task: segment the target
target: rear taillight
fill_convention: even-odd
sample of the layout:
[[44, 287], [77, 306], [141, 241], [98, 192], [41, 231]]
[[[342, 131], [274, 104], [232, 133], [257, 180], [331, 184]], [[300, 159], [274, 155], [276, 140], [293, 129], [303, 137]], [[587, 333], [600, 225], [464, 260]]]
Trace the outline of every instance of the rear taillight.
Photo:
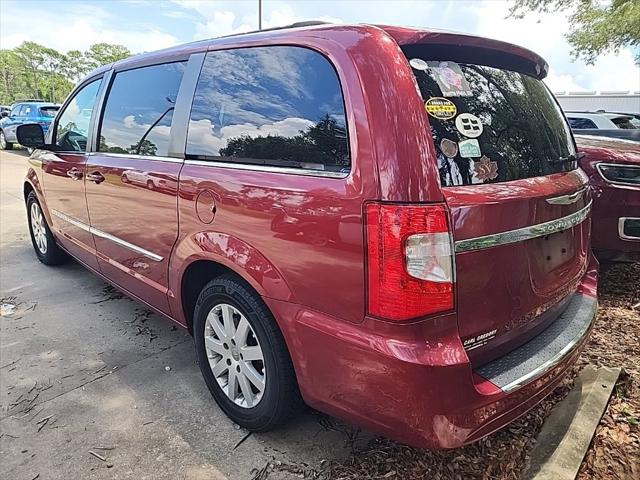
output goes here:
[[454, 278], [452, 249], [446, 210], [443, 205], [413, 205], [370, 203], [366, 205], [368, 285], [368, 314], [397, 322], [454, 309]]

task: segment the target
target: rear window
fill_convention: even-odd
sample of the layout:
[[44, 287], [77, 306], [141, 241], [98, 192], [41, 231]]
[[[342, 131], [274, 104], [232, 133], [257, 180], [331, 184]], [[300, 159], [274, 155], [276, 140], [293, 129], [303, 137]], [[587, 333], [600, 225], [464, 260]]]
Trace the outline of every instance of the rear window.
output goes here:
[[446, 187], [501, 182], [529, 178], [577, 168], [576, 161], [563, 161], [576, 153], [569, 128], [557, 103], [542, 81], [524, 73], [487, 66], [408, 55], [429, 119], [437, 153], [441, 184]]
[[41, 107], [40, 109], [40, 113], [42, 117], [47, 117], [51, 118], [55, 116], [60, 107], [58, 106], [52, 106], [48, 107]]
[[615, 118], [611, 118], [611, 120], [618, 128], [625, 129], [636, 129], [637, 127], [631, 122], [631, 118], [629, 117], [613, 117]]

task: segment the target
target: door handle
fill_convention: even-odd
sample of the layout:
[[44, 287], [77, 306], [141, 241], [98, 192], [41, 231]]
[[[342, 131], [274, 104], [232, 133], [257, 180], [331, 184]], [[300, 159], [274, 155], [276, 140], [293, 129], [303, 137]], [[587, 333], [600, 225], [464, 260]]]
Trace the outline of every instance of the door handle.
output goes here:
[[67, 171], [66, 175], [72, 179], [73, 180], [79, 180], [83, 177], [82, 171], [74, 167], [74, 168], [71, 169]]
[[87, 180], [95, 182], [97, 184], [102, 183], [105, 179], [105, 177], [99, 172], [94, 172], [92, 173], [87, 175], [86, 178]]

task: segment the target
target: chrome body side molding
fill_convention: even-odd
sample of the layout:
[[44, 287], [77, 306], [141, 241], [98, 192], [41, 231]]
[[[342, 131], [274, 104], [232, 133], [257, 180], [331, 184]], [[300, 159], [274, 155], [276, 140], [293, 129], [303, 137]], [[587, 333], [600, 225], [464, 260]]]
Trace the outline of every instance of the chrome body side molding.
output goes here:
[[591, 210], [592, 202], [580, 210], [569, 215], [558, 219], [522, 228], [479, 237], [455, 241], [455, 253], [484, 249], [507, 244], [514, 243], [541, 237], [566, 230], [582, 223], [588, 216]]
[[113, 235], [90, 226], [59, 211], [52, 208], [51, 213], [57, 217], [81, 229], [99, 237], [107, 239], [117, 244], [142, 255], [154, 261], [159, 262], [163, 260], [163, 257]]

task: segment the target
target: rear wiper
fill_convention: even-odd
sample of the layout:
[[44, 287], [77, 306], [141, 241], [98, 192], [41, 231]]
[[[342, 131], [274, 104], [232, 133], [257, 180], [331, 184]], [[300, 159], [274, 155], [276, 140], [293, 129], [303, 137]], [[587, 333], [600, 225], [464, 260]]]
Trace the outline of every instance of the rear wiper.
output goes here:
[[572, 154], [566, 157], [561, 157], [557, 159], [549, 160], [548, 159], [548, 163], [553, 164], [558, 164], [571, 162], [575, 162], [581, 159], [585, 156], [585, 152], [577, 152], [576, 154]]

